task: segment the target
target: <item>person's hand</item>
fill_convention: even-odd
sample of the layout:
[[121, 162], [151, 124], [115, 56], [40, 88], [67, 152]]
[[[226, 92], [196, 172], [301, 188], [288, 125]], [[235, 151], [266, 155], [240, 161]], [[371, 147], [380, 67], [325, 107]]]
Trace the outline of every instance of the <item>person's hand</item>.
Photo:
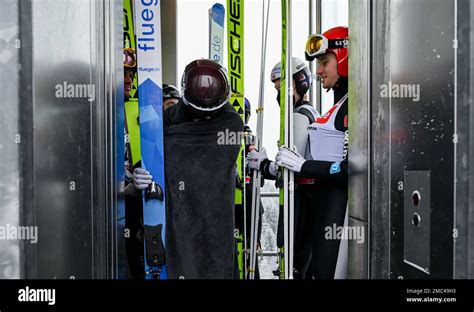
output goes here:
[[133, 175], [132, 180], [134, 185], [136, 189], [141, 190], [147, 189], [148, 187], [152, 182], [152, 177], [149, 172], [141, 168], [135, 168], [133, 172]]
[[260, 151], [257, 151], [254, 146], [254, 148], [251, 148], [251, 150], [248, 154], [247, 157], [247, 161], [249, 168], [256, 170], [260, 170], [260, 164], [261, 164], [263, 160], [268, 159], [267, 152], [266, 154], [266, 150], [263, 146]]
[[298, 153], [286, 147], [282, 146], [277, 154], [276, 159], [276, 163], [279, 167], [283, 167], [288, 169], [289, 170], [299, 173], [301, 170], [301, 168], [306, 160]]

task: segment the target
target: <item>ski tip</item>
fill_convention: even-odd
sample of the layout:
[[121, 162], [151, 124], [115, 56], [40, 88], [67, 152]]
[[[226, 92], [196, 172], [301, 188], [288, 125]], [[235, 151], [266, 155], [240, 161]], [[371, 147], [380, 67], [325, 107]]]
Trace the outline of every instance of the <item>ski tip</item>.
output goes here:
[[224, 25], [224, 21], [225, 9], [223, 5], [219, 3], [216, 3], [212, 6], [211, 11], [211, 16], [214, 21], [219, 25], [223, 27]]

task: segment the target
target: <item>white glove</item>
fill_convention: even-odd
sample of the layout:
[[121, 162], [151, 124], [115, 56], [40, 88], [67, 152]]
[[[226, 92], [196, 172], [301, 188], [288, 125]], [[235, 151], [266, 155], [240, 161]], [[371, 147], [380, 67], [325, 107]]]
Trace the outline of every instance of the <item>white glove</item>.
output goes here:
[[276, 159], [276, 163], [278, 166], [283, 167], [295, 172], [300, 172], [303, 165], [306, 160], [298, 153], [286, 147], [282, 146], [277, 154]]
[[266, 154], [266, 150], [263, 146], [259, 152], [255, 149], [250, 152], [247, 156], [247, 161], [249, 168], [256, 170], [260, 170], [260, 164], [261, 164], [263, 160], [268, 159], [267, 152]]
[[149, 172], [141, 168], [135, 168], [133, 172], [133, 175], [132, 180], [134, 185], [136, 189], [141, 190], [148, 188], [148, 187], [152, 182], [152, 177]]

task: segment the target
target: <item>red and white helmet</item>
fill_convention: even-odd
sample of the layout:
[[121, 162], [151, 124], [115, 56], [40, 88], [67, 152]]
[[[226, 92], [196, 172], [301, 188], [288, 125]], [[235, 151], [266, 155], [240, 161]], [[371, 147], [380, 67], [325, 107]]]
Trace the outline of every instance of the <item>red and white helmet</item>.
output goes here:
[[310, 35], [306, 43], [305, 54], [307, 60], [311, 61], [328, 52], [335, 54], [338, 64], [338, 75], [344, 77], [348, 77], [348, 46], [349, 40], [348, 27], [338, 26], [340, 27], [334, 27], [321, 34]]

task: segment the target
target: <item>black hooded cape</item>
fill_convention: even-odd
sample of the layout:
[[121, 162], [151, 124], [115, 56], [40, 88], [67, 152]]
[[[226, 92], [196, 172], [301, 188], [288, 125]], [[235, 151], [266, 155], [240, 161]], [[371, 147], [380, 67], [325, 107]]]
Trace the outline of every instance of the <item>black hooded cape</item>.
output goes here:
[[232, 133], [237, 134], [243, 130], [243, 121], [230, 104], [226, 104], [218, 115], [209, 120], [195, 120], [187, 114], [188, 109], [184, 103], [180, 102], [165, 111], [165, 160], [167, 221], [166, 228], [166, 259], [169, 278], [200, 279], [234, 279], [235, 244], [234, 235], [234, 203], [236, 159], [240, 148], [239, 141], [222, 141]]

